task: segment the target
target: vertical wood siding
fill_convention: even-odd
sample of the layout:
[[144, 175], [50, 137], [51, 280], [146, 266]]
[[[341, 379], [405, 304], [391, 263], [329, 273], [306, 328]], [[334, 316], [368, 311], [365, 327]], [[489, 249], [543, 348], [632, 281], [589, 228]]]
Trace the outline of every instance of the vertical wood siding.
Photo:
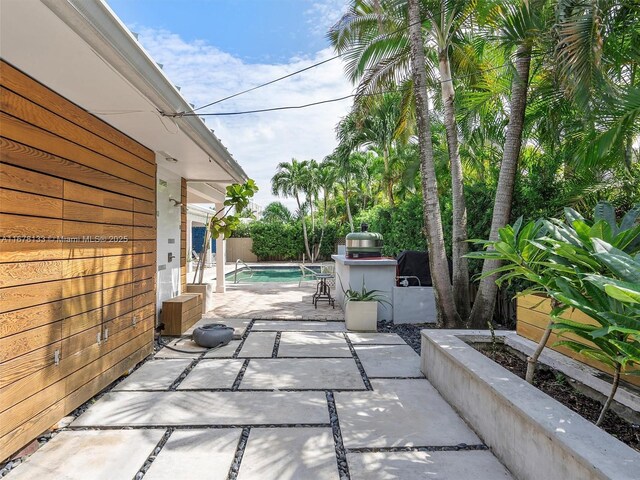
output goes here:
[[156, 230], [155, 201], [156, 164], [153, 152], [4, 62], [0, 62], [0, 423], [0, 462], [118, 378], [152, 351], [155, 315]]

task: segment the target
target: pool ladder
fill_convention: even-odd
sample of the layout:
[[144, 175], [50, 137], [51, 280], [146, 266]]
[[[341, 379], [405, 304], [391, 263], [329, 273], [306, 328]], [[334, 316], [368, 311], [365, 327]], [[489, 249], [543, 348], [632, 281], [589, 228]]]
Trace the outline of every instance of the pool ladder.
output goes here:
[[238, 265], [241, 264], [251, 273], [251, 277], [252, 277], [254, 272], [248, 264], [242, 260], [241, 259], [237, 259], [235, 263], [234, 280], [234, 284], [238, 283], [237, 277], [238, 269]]

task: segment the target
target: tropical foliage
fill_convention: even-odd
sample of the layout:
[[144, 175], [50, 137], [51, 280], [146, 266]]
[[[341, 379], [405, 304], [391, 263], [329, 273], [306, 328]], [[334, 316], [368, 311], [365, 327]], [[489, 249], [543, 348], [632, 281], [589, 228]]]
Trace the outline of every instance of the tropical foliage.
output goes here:
[[[619, 214], [639, 201], [640, 79], [639, 75], [640, 9], [629, 4], [604, 0], [470, 0], [351, 0], [347, 13], [328, 31], [328, 38], [343, 59], [346, 75], [355, 85], [356, 97], [350, 113], [336, 123], [337, 147], [322, 160], [283, 160], [272, 180], [273, 192], [296, 200], [297, 210], [289, 221], [302, 229], [304, 255], [309, 259], [317, 258], [329, 240], [322, 232], [333, 223], [339, 235], [349, 232], [364, 218], [385, 236], [387, 255], [406, 248], [429, 248], [431, 262], [451, 258], [454, 267], [451, 279], [446, 268], [435, 268], [441, 324], [484, 328], [493, 315], [496, 297], [506, 293], [495, 284], [495, 277], [486, 274], [501, 266], [497, 258], [468, 258], [464, 254], [477, 248], [467, 238], [485, 238], [498, 242], [500, 229], [520, 217], [559, 217], [566, 205], [585, 215], [601, 200], [610, 200]], [[483, 271], [476, 298], [469, 298], [469, 281]], [[415, 70], [419, 55], [424, 66]]]
[[[612, 204], [601, 202], [595, 208], [593, 221], [589, 221], [572, 208], [565, 208], [565, 221], [549, 218], [530, 222], [523, 226], [521, 217], [513, 226], [502, 227], [499, 232], [500, 240], [482, 242], [488, 250], [468, 254], [472, 257], [501, 261], [503, 265], [494, 271], [486, 272], [486, 276], [498, 275], [498, 284], [523, 279], [529, 287], [521, 291], [519, 295], [541, 292], [553, 299], [549, 324], [535, 352], [528, 360], [527, 380], [532, 382], [536, 363], [553, 329], [560, 334], [570, 333], [574, 335], [557, 343], [610, 366], [615, 373], [611, 392], [598, 420], [599, 426], [615, 394], [621, 373], [640, 373], [629, 368], [640, 364], [640, 225], [637, 220], [640, 215], [640, 203], [626, 214], [618, 225]], [[565, 314], [571, 309], [577, 309], [594, 320], [595, 324], [582, 323], [567, 318]]]

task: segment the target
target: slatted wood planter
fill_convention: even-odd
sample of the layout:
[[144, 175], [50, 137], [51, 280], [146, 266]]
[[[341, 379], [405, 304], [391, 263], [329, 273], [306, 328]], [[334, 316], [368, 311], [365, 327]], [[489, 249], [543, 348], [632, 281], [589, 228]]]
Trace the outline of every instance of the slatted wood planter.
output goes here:
[[188, 293], [170, 299], [163, 302], [162, 313], [162, 321], [165, 325], [163, 333], [169, 336], [177, 336], [181, 335], [194, 324], [202, 318], [202, 295], [198, 293]]
[[[517, 299], [517, 334], [538, 343], [549, 321], [549, 314], [551, 310], [551, 303], [549, 299], [538, 295], [526, 295]], [[555, 343], [562, 339], [569, 339], [584, 342], [588, 341], [569, 333], [563, 334], [562, 338], [552, 331], [546, 346], [552, 349], [609, 374], [613, 373], [612, 369], [599, 361], [581, 355], [563, 346], [554, 346]], [[577, 310], [567, 310], [563, 316], [568, 319], [593, 325], [599, 325], [594, 319]], [[640, 387], [640, 376], [632, 375], [623, 375], [622, 380]]]
[[0, 244], [0, 462], [119, 377], [151, 352], [155, 319], [156, 228], [155, 205], [156, 166], [153, 152], [4, 62], [0, 63], [0, 234], [4, 239]]

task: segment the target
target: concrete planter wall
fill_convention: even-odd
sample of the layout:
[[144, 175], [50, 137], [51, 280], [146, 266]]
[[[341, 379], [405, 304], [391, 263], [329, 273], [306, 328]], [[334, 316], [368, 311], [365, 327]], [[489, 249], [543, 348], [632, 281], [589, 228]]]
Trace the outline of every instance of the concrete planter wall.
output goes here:
[[186, 289], [187, 293], [200, 293], [202, 300], [202, 313], [203, 315], [213, 308], [213, 284], [207, 283], [201, 284], [187, 284]]
[[421, 370], [440, 393], [464, 418], [516, 478], [523, 480], [578, 480], [607, 479], [626, 480], [637, 479], [640, 471], [640, 454], [483, 355], [462, 340], [465, 336], [490, 335], [490, 332], [455, 330], [437, 331], [422, 330]]
[[346, 303], [345, 310], [345, 320], [346, 328], [351, 331], [369, 331], [373, 332], [377, 331], [377, 315], [378, 301], [350, 301]]

